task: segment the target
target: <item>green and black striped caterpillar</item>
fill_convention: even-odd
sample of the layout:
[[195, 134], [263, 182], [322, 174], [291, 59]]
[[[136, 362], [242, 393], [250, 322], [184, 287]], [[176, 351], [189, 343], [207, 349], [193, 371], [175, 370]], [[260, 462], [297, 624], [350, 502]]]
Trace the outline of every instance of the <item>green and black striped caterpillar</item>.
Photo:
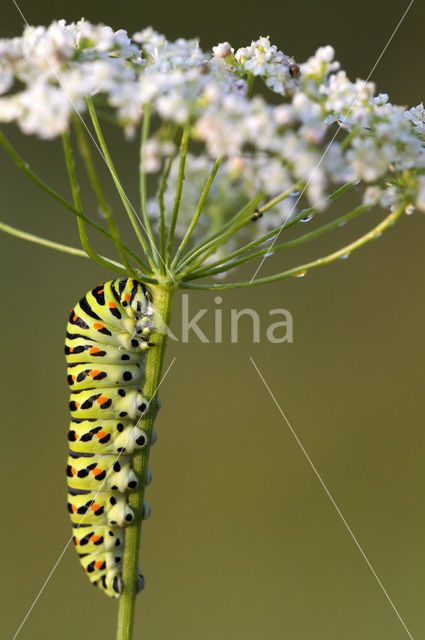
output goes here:
[[[67, 362], [67, 377], [71, 392], [70, 404], [71, 422], [68, 437], [70, 448], [67, 466], [68, 488], [68, 508], [74, 530], [74, 542], [82, 565], [90, 580], [110, 596], [118, 597], [122, 590], [122, 560], [126, 525], [134, 521], [134, 513], [128, 503], [128, 493], [137, 489], [138, 481], [132, 469], [132, 453], [149, 444], [146, 433], [137, 426], [139, 419], [149, 411], [149, 399], [142, 395], [146, 350], [153, 345], [149, 341], [151, 335], [154, 309], [151, 291], [141, 283], [128, 278], [106, 282], [88, 292], [72, 310], [68, 323], [64, 350]], [[139, 569], [138, 589], [143, 589], [144, 579]], [[149, 506], [144, 503], [144, 518], [149, 514]]]

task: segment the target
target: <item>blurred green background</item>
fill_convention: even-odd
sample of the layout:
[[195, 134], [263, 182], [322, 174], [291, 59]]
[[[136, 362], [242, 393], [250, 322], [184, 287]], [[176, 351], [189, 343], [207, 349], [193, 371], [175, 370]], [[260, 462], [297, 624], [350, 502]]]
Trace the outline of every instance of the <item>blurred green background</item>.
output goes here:
[[[213, 639], [368, 640], [403, 640], [407, 635], [331, 504], [249, 360], [252, 355], [416, 640], [424, 636], [424, 620], [423, 410], [420, 400], [424, 312], [421, 292], [425, 271], [421, 253], [424, 219], [416, 213], [345, 261], [314, 271], [303, 279], [291, 279], [266, 287], [223, 294], [223, 316], [228, 319], [230, 308], [255, 307], [266, 325], [269, 308], [284, 307], [294, 315], [294, 344], [252, 344], [248, 320], [238, 344], [231, 344], [225, 328], [223, 345], [171, 342], [166, 363], [177, 357], [161, 391], [163, 407], [157, 423], [158, 441], [150, 459], [154, 480], [147, 494], [153, 513], [143, 530], [142, 565], [148, 587], [138, 600], [135, 639]], [[67, 393], [62, 345], [69, 308], [86, 290], [111, 275], [89, 262], [57, 253], [2, 235], [0, 241], [2, 296], [2, 444], [3, 532], [2, 593], [4, 637], [12, 637], [68, 540], [71, 532], [65, 505]], [[185, 2], [134, 3], [63, 1], [60, 7], [44, 0], [19, 3], [30, 24], [45, 24], [55, 18], [77, 19], [82, 16], [133, 32], [149, 24], [171, 37], [200, 35], [204, 49], [224, 39], [239, 47], [267, 33], [286, 52], [302, 62], [321, 44], [332, 44], [351, 77], [366, 77], [406, 7], [408, 2], [373, 3], [363, 0], [342, 5], [337, 0], [259, 3]], [[20, 633], [20, 639], [114, 638], [116, 604], [91, 587], [82, 573], [73, 549], [69, 547]], [[425, 51], [423, 37], [424, 5], [417, 1], [372, 76], [380, 90], [388, 92], [394, 102], [413, 106], [424, 98]], [[74, 218], [33, 187], [1, 152], [1, 218], [21, 228], [76, 245]], [[59, 142], [41, 143], [9, 129], [13, 141], [35, 169], [63, 194], [68, 194]], [[276, 260], [282, 267], [323, 253], [365, 229], [362, 220], [324, 240]], [[136, 150], [109, 131], [130, 198], [137, 200]], [[20, 34], [23, 22], [11, 0], [2, 3], [1, 37]], [[214, 293], [191, 294], [189, 306], [211, 309], [202, 327], [211, 334]], [[176, 295], [174, 328], [178, 332], [181, 297]], [[111, 202], [118, 202], [108, 181]], [[251, 277], [253, 267], [237, 275]], [[106, 170], [99, 164], [105, 183]]]

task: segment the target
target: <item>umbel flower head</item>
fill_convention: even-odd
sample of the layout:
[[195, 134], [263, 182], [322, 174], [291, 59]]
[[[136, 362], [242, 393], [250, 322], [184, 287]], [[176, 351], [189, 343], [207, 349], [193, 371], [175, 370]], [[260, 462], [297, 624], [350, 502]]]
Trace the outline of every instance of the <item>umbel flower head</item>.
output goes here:
[[[158, 191], [155, 197], [145, 198], [146, 214], [155, 232], [160, 233], [160, 225], [171, 225], [176, 236], [184, 237], [199, 205], [200, 195], [211, 177], [196, 223], [190, 231], [191, 239], [204, 239], [229, 224], [236, 211], [246, 208], [237, 229], [203, 254], [204, 261], [216, 261], [240, 246], [240, 240], [258, 240], [303, 217], [298, 204], [300, 191], [314, 210], [324, 210], [340, 187], [363, 183], [362, 202], [367, 208], [377, 204], [394, 211], [401, 208], [410, 213], [414, 208], [425, 210], [425, 111], [422, 104], [411, 109], [391, 104], [386, 94], [375, 95], [374, 83], [350, 80], [334, 59], [333, 47], [321, 47], [304, 63], [298, 64], [264, 37], [236, 50], [229, 42], [221, 42], [210, 51], [201, 50], [198, 40], [179, 39], [172, 43], [149, 27], [129, 37], [125, 31], [81, 21], [68, 24], [62, 20], [45, 27], [26, 28], [21, 37], [0, 40], [0, 122], [16, 122], [24, 133], [50, 139], [67, 132], [76, 113], [85, 114], [88, 99], [100, 115], [107, 110], [130, 138], [143, 120], [148, 119], [141, 154], [143, 173], [157, 174]], [[184, 175], [185, 183], [179, 194], [178, 219], [173, 205]], [[246, 224], [253, 218], [257, 224]]]

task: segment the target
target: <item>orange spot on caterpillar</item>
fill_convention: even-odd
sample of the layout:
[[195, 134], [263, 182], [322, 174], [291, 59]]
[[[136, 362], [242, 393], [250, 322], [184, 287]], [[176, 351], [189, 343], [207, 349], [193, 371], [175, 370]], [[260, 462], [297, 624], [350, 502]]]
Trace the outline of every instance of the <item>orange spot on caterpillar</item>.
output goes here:
[[127, 301], [131, 300], [130, 299], [130, 294], [126, 293], [124, 296], [124, 300]]
[[69, 351], [71, 354], [74, 350], [74, 348], [73, 347], [69, 347]]
[[76, 380], [76, 376], [73, 375], [72, 378], [73, 382], [74, 381]]
[[80, 407], [80, 403], [76, 402], [75, 403], [76, 407], [79, 408]]
[[77, 510], [77, 507], [75, 505], [71, 505], [71, 507], [74, 514]]
[[109, 399], [105, 396], [100, 396], [97, 400], [96, 402], [100, 405], [104, 404]]
[[92, 470], [92, 474], [95, 476], [96, 476], [103, 472], [103, 469], [96, 467], [96, 468]]
[[97, 376], [98, 374], [99, 376], [100, 370], [95, 369], [91, 371], [90, 370], [89, 376], [93, 378]]
[[100, 431], [96, 433], [96, 437], [99, 439], [101, 439], [107, 435], [107, 432], [103, 430]]
[[117, 306], [115, 302], [109, 302], [108, 304], [109, 308], [116, 308]]
[[94, 323], [93, 326], [96, 330], [101, 330], [104, 326], [103, 324], [99, 323]]
[[90, 509], [94, 512], [101, 508], [101, 505], [97, 503], [90, 505]]
[[90, 537], [90, 541], [93, 543], [95, 543], [101, 539], [101, 536], [97, 535], [98, 534], [94, 534]]
[[103, 287], [102, 289], [99, 289], [98, 292], [100, 294], [102, 294], [104, 291]]
[[95, 568], [100, 570], [101, 569], [103, 568], [104, 564], [104, 562], [100, 560], [99, 560], [94, 563]]
[[73, 319], [74, 323], [78, 318], [79, 317], [75, 314], [74, 313]]
[[76, 537], [74, 537], [74, 541], [77, 546], [80, 542], [78, 538]]
[[89, 354], [94, 355], [92, 354], [96, 354], [101, 351], [101, 349], [96, 347], [92, 347], [91, 349], [90, 347]]
[[71, 471], [72, 475], [76, 475], [77, 474], [77, 470], [73, 467], [71, 467]]

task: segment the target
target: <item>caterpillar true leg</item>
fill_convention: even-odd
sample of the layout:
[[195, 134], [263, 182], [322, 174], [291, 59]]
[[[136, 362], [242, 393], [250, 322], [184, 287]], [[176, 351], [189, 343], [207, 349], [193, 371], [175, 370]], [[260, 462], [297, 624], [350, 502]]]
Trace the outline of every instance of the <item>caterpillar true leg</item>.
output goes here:
[[[148, 444], [147, 434], [137, 426], [140, 419], [149, 409], [149, 398], [143, 397], [144, 365], [146, 350], [150, 347], [149, 338], [152, 330], [153, 306], [151, 293], [145, 285], [132, 279], [125, 278], [105, 283], [88, 292], [72, 310], [68, 321], [65, 345], [65, 354], [68, 366], [67, 377], [71, 392], [70, 404], [71, 420], [68, 436], [70, 450], [67, 466], [68, 490], [68, 507], [75, 532], [74, 541], [82, 565], [90, 580], [111, 596], [118, 597], [122, 589], [122, 559], [125, 536], [125, 527], [133, 521], [135, 515], [128, 503], [128, 493], [137, 488], [137, 478], [132, 469], [132, 453]], [[144, 578], [139, 570], [138, 587], [140, 591], [144, 585]], [[150, 510], [147, 502], [143, 509], [144, 518], [148, 517]]]

